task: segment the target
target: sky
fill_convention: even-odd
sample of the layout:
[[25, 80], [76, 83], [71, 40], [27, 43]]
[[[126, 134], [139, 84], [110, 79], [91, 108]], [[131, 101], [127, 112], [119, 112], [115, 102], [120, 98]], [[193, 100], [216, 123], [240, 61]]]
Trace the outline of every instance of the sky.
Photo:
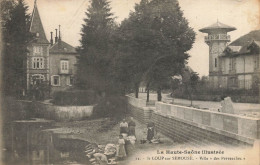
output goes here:
[[[188, 65], [196, 72], [198, 72], [201, 76], [208, 75], [209, 69], [209, 49], [204, 41], [204, 37], [206, 34], [199, 32], [199, 29], [210, 25], [218, 21], [225, 24], [236, 27], [237, 30], [229, 33], [231, 36], [231, 41], [233, 41], [241, 36], [246, 34], [253, 30], [260, 29], [260, 0], [179, 0], [180, 7], [189, 23], [189, 26], [193, 28], [196, 33], [196, 39], [191, 50], [188, 52], [191, 56], [188, 61]], [[86, 18], [85, 12], [90, 4], [90, 0], [37, 0], [37, 4], [45, 31], [47, 38], [50, 39], [50, 32], [55, 31], [54, 29], [61, 25], [62, 40], [74, 46], [79, 46], [80, 35], [82, 24], [84, 23], [83, 19]], [[130, 11], [134, 11], [134, 5], [140, 2], [140, 0], [110, 0], [111, 7], [117, 22], [119, 23], [129, 15]], [[34, 0], [24, 0], [29, 7], [29, 13], [31, 13], [33, 9]]]

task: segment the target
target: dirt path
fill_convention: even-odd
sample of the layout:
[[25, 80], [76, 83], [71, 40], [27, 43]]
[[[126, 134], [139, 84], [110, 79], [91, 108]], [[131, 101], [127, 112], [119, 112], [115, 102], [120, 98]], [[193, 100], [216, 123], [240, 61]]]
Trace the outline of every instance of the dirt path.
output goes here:
[[[85, 140], [91, 143], [95, 143], [103, 145], [105, 145], [109, 143], [117, 144], [118, 140], [119, 130], [119, 123], [118, 123], [108, 130], [104, 129], [109, 123], [109, 119], [98, 119], [94, 120], [79, 121], [71, 122], [59, 122], [54, 125], [58, 128], [51, 129], [52, 132], [56, 134], [68, 134], [72, 135], [73, 138], [78, 139]], [[144, 153], [149, 150], [153, 150], [156, 151], [156, 149], [161, 148], [168, 148], [166, 147], [177, 145], [173, 140], [167, 137], [160, 133], [158, 133], [158, 137], [159, 136], [162, 143], [158, 144], [148, 144], [150, 143], [141, 144], [139, 140], [146, 136], [146, 125], [139, 122], [135, 120], [136, 124], [136, 133], [137, 141], [135, 145], [134, 153]], [[128, 160], [130, 160], [135, 159], [134, 155], [130, 158], [128, 157], [127, 159], [122, 161], [118, 162], [118, 164], [127, 164]]]

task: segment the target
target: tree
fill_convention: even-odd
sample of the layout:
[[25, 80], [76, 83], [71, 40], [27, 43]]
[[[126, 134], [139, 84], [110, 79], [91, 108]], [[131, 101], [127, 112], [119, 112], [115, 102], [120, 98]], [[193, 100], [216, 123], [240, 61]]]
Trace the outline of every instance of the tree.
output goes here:
[[194, 92], [196, 89], [198, 82], [199, 82], [199, 78], [198, 73], [192, 71], [190, 68], [186, 67], [183, 72], [182, 76], [183, 78], [182, 77], [182, 82], [185, 88], [185, 89], [189, 96], [191, 103], [191, 107], [192, 105], [193, 98], [192, 96]]
[[113, 40], [112, 38], [115, 27], [114, 21], [112, 17], [113, 16], [110, 10], [109, 3], [105, 0], [92, 0], [91, 6], [88, 9], [86, 13], [87, 18], [84, 19], [85, 23], [82, 28], [81, 39], [80, 41], [81, 45], [79, 48], [80, 58], [79, 62], [78, 77], [81, 88], [90, 88], [95, 90], [100, 93], [108, 93], [110, 89], [111, 85], [110, 78], [110, 67], [113, 57], [112, 48]]
[[[114, 118], [118, 120], [117, 116], [124, 116], [125, 114], [126, 102], [122, 101], [126, 98], [121, 96], [125, 89], [122, 84], [126, 78], [118, 76], [120, 68], [117, 67], [123, 65], [123, 63], [117, 63], [116, 59], [121, 59], [118, 50], [119, 44], [118, 46], [117, 26], [114, 21], [113, 15], [109, 6], [109, 2], [106, 0], [92, 0], [90, 7], [87, 9], [86, 16], [87, 16], [81, 30], [81, 38], [80, 42], [81, 44], [78, 50], [80, 55], [79, 58], [79, 65], [77, 74], [77, 78], [79, 83], [78, 86], [82, 89], [87, 89], [94, 90], [97, 95], [99, 96], [97, 100], [97, 105], [95, 109], [95, 114], [98, 117], [104, 116]], [[119, 82], [116, 80], [120, 80]]]
[[133, 67], [129, 67], [133, 77], [132, 81], [134, 82], [136, 91], [138, 91], [138, 86], [145, 75], [147, 81], [148, 89], [151, 87], [155, 87], [158, 94], [158, 100], [161, 100], [161, 91], [169, 81], [170, 77], [181, 72], [185, 62], [189, 57], [186, 52], [191, 49], [193, 42], [194, 44], [195, 34], [193, 29], [188, 26], [188, 21], [183, 16], [183, 14], [176, 0], [142, 0], [135, 8], [135, 12], [131, 13], [129, 18], [123, 22], [121, 26], [124, 36], [124, 44], [126, 45], [123, 50], [128, 50], [132, 60], [129, 60]]
[[152, 47], [156, 46], [146, 41], [152, 40], [153, 32], [150, 28], [150, 22], [149, 24], [150, 18], [148, 20], [149, 14], [147, 14], [149, 9], [147, 5], [149, 0], [143, 0], [135, 6], [135, 12], [130, 13], [130, 17], [122, 22], [120, 27], [118, 30], [119, 41], [120, 45], [119, 49], [121, 62], [117, 63], [123, 64], [123, 60], [125, 62], [124, 65], [121, 65], [120, 68], [124, 68], [128, 71], [121, 74], [121, 78], [129, 81], [128, 85], [134, 88], [136, 97], [138, 98], [138, 94], [140, 82], [141, 82], [146, 71], [149, 66], [151, 60], [153, 60], [152, 53]]
[[4, 68], [3, 72], [5, 93], [10, 95], [19, 96], [26, 87], [26, 66], [27, 48], [27, 44], [31, 37], [29, 31], [29, 20], [30, 16], [27, 13], [28, 7], [23, 0], [19, 0], [17, 4], [15, 1], [6, 1], [8, 0], [2, 2], [3, 5], [1, 10], [2, 14], [3, 25], [2, 23], [3, 31], [3, 38], [5, 45], [3, 58]]
[[175, 91], [181, 87], [182, 80], [182, 76], [180, 75], [175, 75], [174, 77], [173, 75], [170, 83], [172, 84], [170, 84], [171, 88], [171, 92], [170, 96], [172, 97], [172, 103], [174, 103]]

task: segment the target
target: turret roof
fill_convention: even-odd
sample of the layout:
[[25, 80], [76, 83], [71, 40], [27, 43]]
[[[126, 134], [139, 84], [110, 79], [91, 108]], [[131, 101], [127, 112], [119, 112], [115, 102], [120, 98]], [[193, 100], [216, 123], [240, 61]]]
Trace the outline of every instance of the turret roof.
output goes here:
[[[31, 19], [30, 32], [33, 33], [34, 37], [36, 37], [37, 44], [38, 43], [49, 43], [49, 42], [46, 37], [43, 26], [41, 20], [39, 12], [37, 6], [36, 2], [35, 2], [33, 11]], [[38, 37], [37, 35], [38, 32]]]
[[221, 29], [226, 31], [227, 32], [231, 31], [236, 30], [236, 28], [222, 23], [218, 21], [217, 22], [207, 27], [200, 29], [199, 31], [204, 33], [208, 33], [212, 31], [213, 30]]

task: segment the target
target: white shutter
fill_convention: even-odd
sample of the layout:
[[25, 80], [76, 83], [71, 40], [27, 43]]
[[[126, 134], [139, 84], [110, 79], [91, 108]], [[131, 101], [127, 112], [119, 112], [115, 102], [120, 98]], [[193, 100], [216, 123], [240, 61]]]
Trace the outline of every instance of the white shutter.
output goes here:
[[52, 75], [51, 77], [51, 85], [55, 84], [54, 83], [54, 79]]

